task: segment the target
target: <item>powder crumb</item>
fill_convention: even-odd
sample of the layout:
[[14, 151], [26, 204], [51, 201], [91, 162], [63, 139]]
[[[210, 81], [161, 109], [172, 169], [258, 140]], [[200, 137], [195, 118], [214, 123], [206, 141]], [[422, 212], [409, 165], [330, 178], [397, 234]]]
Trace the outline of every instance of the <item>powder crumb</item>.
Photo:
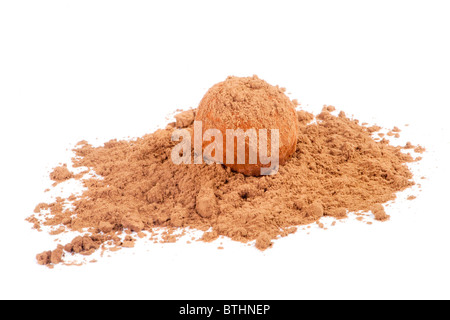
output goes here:
[[380, 204], [377, 204], [372, 207], [372, 210], [371, 210], [375, 217], [375, 220], [380, 221], [385, 221], [389, 219], [390, 217], [390, 216], [386, 214], [384, 207]]
[[39, 213], [43, 210], [47, 210], [51, 207], [46, 203], [41, 203], [37, 205], [34, 210], [34, 213]]
[[177, 124], [176, 126], [176, 122], [172, 122], [168, 124], [167, 123], [166, 130], [170, 130], [176, 128]]
[[58, 235], [64, 232], [67, 229], [63, 226], [62, 226], [58, 228], [49, 232], [50, 235]]
[[205, 242], [211, 242], [216, 240], [217, 238], [218, 240], [219, 234], [217, 232], [213, 231], [211, 232], [205, 232], [202, 237], [201, 240]]
[[127, 231], [131, 233], [132, 232], [141, 232], [144, 228], [144, 224], [140, 218], [138, 214], [132, 214], [130, 213], [123, 218], [121, 222], [123, 228], [128, 229]]
[[307, 112], [303, 110], [299, 110], [298, 112], [297, 110], [297, 118], [300, 124], [307, 124], [313, 120], [314, 119], [314, 115], [311, 113]]
[[216, 197], [213, 190], [211, 186], [203, 186], [200, 190], [197, 196], [196, 201], [196, 210], [199, 215], [204, 218], [209, 218], [216, 215], [218, 211], [216, 200]]
[[175, 243], [178, 239], [179, 238], [175, 235], [167, 233], [168, 234], [163, 234], [161, 241], [161, 243]]
[[407, 200], [411, 200], [409, 201], [416, 199], [417, 197], [413, 195], [409, 195], [411, 196], [408, 196]]
[[135, 246], [135, 245], [134, 241], [124, 241], [122, 245], [122, 247], [127, 248], [134, 248]]
[[195, 116], [194, 110], [190, 110], [179, 113], [175, 116], [176, 122], [176, 127], [181, 128], [185, 128], [189, 126], [194, 122]]
[[53, 264], [57, 264], [61, 262], [62, 262], [62, 258], [64, 254], [63, 249], [64, 248], [60, 245], [58, 245], [58, 248], [52, 252], [50, 258], [50, 262]]
[[99, 229], [104, 233], [108, 233], [112, 231], [114, 227], [111, 223], [104, 221], [103, 221], [99, 223]]
[[42, 253], [37, 255], [36, 257], [38, 264], [48, 266], [52, 264], [57, 264], [61, 262], [62, 260], [63, 254], [64, 256], [63, 247], [59, 244], [56, 250], [52, 251], [46, 251]]
[[347, 210], [344, 208], [333, 208], [329, 210], [326, 215], [334, 217], [338, 219], [341, 219], [347, 217]]
[[306, 211], [306, 215], [307, 217], [311, 217], [315, 219], [317, 219], [323, 216], [324, 214], [323, 206], [322, 204], [318, 202], [314, 202], [314, 203], [307, 207], [305, 211]]
[[369, 133], [372, 133], [380, 131], [382, 128], [379, 126], [375, 125], [370, 127], [368, 127], [367, 130]]
[[36, 257], [38, 264], [42, 265], [46, 265], [50, 264], [50, 260], [52, 253], [51, 251], [47, 251], [37, 255]]
[[256, 245], [255, 243], [256, 248], [262, 251], [263, 251], [271, 247], [272, 245], [271, 237], [265, 232], [263, 232], [257, 237], [256, 241]]
[[57, 182], [55, 183], [60, 183], [68, 180], [72, 178], [73, 177], [73, 173], [72, 173], [68, 170], [67, 165], [63, 165], [55, 168], [54, 169], [50, 174], [50, 178], [51, 180]]
[[413, 150], [417, 153], [423, 154], [426, 150], [425, 148], [421, 146], [418, 146]]

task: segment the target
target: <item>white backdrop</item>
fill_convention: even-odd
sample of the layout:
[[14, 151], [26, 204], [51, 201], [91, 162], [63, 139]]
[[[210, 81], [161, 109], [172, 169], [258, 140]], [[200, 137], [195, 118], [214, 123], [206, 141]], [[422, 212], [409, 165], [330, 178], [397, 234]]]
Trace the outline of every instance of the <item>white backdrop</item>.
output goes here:
[[[207, 299], [424, 298], [450, 298], [449, 254], [448, 161], [450, 142], [448, 119], [450, 78], [449, 1], [104, 1], [0, 1], [0, 115], [1, 150], [0, 298], [94, 298]], [[323, 104], [331, 104], [361, 120], [391, 128], [395, 125], [403, 129], [401, 143], [408, 141], [424, 145], [428, 150], [422, 162], [413, 168], [419, 177], [424, 175], [421, 192], [416, 188], [403, 194], [388, 209], [392, 221], [369, 226], [351, 219], [328, 230], [312, 229], [309, 235], [303, 231], [276, 242], [273, 248], [263, 253], [241, 244], [222, 240], [225, 250], [217, 250], [218, 243], [174, 244], [161, 245], [138, 243], [136, 248], [122, 251], [83, 267], [58, 267], [52, 270], [38, 266], [35, 261], [35, 253], [56, 247], [51, 236], [33, 231], [24, 220], [45, 197], [43, 192], [50, 184], [47, 177], [50, 169], [71, 156], [67, 150], [80, 140], [101, 143], [113, 138], [138, 137], [166, 124], [165, 116], [176, 109], [195, 107], [209, 87], [230, 75], [247, 76], [254, 75], [284, 87], [309, 111], [318, 111]], [[419, 197], [413, 201], [403, 200], [411, 193]]]

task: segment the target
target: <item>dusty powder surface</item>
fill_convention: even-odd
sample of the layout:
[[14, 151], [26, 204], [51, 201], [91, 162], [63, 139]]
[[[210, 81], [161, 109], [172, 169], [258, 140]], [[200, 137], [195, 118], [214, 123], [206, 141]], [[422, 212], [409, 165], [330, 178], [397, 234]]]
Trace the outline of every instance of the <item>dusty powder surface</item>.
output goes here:
[[[199, 105], [196, 115], [196, 120], [202, 122], [203, 133], [209, 129], [219, 129], [223, 135], [223, 159], [217, 159], [236, 171], [248, 175], [259, 176], [263, 166], [259, 161], [249, 165], [248, 160], [243, 164], [237, 164], [237, 144], [233, 144], [233, 150], [227, 150], [227, 130], [234, 130], [239, 129], [244, 130], [275, 129], [279, 130], [279, 163], [283, 164], [295, 152], [298, 129], [295, 109], [296, 104], [286, 96], [283, 89], [269, 84], [256, 76], [250, 77], [229, 77], [224, 81], [213, 86], [205, 95]], [[246, 144], [246, 159], [249, 159], [249, 148], [256, 152], [257, 144], [251, 145], [247, 139]], [[231, 154], [235, 155], [233, 164], [227, 164], [226, 158]], [[269, 135], [266, 145], [271, 145], [271, 139]], [[203, 146], [208, 146], [211, 141], [204, 141]]]
[[[115, 251], [134, 246], [135, 242], [144, 237], [163, 242], [176, 242], [181, 233], [174, 233], [187, 228], [204, 231], [202, 240], [208, 242], [223, 236], [246, 243], [250, 243], [260, 250], [265, 250], [275, 245], [274, 240], [298, 231], [296, 227], [318, 222], [324, 215], [344, 220], [350, 212], [372, 212], [376, 220], [385, 221], [389, 219], [382, 204], [396, 198], [396, 193], [414, 185], [413, 176], [407, 164], [417, 160], [401, 150], [416, 148], [410, 144], [404, 147], [391, 146], [386, 138], [379, 141], [372, 137], [382, 128], [376, 126], [368, 127], [346, 116], [344, 112], [333, 114], [336, 108], [326, 105], [318, 116], [302, 110], [297, 111], [298, 129], [296, 151], [276, 175], [256, 177], [243, 175], [218, 164], [176, 165], [171, 162], [171, 152], [176, 143], [171, 141], [171, 135], [176, 126], [191, 129], [196, 110], [187, 111], [176, 117], [177, 122], [169, 125], [164, 129], [131, 141], [112, 140], [99, 147], [94, 147], [84, 141], [76, 146], [72, 167], [77, 168], [88, 168], [98, 176], [84, 178], [61, 171], [62, 175], [54, 175], [55, 180], [80, 179], [86, 188], [82, 195], [56, 199], [53, 203], [37, 205], [34, 215], [27, 219], [40, 231], [44, 225], [54, 231], [78, 231], [82, 234], [65, 245], [59, 245], [54, 251], [46, 251], [36, 256], [39, 264], [50, 266], [63, 262], [72, 255], [90, 255], [99, 250]], [[165, 227], [162, 238], [156, 239], [152, 231]]]

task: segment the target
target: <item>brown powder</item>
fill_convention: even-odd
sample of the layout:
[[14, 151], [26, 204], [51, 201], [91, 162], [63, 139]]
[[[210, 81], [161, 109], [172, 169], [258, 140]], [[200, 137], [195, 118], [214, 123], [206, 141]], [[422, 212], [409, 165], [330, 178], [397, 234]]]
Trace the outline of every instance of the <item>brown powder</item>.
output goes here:
[[58, 183], [66, 181], [72, 178], [73, 176], [73, 174], [68, 170], [67, 165], [63, 165], [55, 168], [50, 175], [50, 179]]
[[417, 153], [423, 154], [426, 150], [425, 148], [421, 146], [416, 146], [418, 147], [415, 147], [414, 151]]
[[[70, 243], [53, 251], [47, 251], [37, 256], [38, 263], [44, 265], [54, 265], [69, 255], [89, 255], [100, 249], [114, 251], [134, 246], [136, 240], [132, 236], [146, 231], [150, 233], [150, 239], [156, 241], [155, 228], [164, 227], [166, 231], [161, 236], [163, 242], [175, 242], [180, 236], [173, 232], [187, 227], [204, 231], [202, 241], [211, 242], [222, 236], [246, 243], [254, 241], [257, 249], [264, 250], [274, 245], [273, 240], [280, 236], [285, 236], [298, 230], [294, 226], [308, 225], [317, 222], [323, 215], [343, 219], [349, 212], [372, 211], [376, 220], [383, 221], [390, 219], [381, 204], [396, 198], [396, 193], [414, 185], [407, 163], [415, 161], [411, 155], [401, 152], [404, 148], [391, 146], [387, 140], [375, 141], [371, 134], [380, 130], [379, 126], [365, 127], [360, 125], [359, 121], [348, 118], [342, 110], [338, 116], [331, 115], [335, 107], [325, 106], [321, 114], [317, 117], [303, 110], [297, 111], [298, 129], [296, 151], [276, 175], [255, 177], [233, 172], [228, 168], [218, 164], [186, 165], [174, 165], [171, 160], [171, 151], [176, 143], [171, 141], [174, 125], [131, 141], [112, 140], [99, 147], [94, 147], [83, 141], [76, 146], [73, 167], [87, 167], [101, 177], [82, 179], [86, 189], [80, 197], [58, 198], [51, 204], [40, 204], [36, 209], [36, 214], [28, 219], [37, 229], [43, 225], [58, 229], [63, 225], [69, 230], [84, 232], [83, 236], [77, 237]], [[191, 110], [176, 117], [176, 126], [191, 129], [195, 111]], [[60, 167], [51, 177], [81, 179]], [[50, 210], [50, 214], [38, 214], [46, 209]], [[73, 204], [73, 209], [66, 209], [65, 204]], [[413, 145], [409, 143], [405, 148], [411, 149]], [[124, 230], [128, 234], [123, 238]]]
[[380, 204], [375, 204], [372, 208], [371, 210], [375, 217], [375, 220], [381, 221], [385, 221], [389, 219], [390, 217], [390, 216], [386, 214], [384, 207]]
[[256, 241], [255, 245], [257, 249], [261, 250], [265, 250], [272, 246], [272, 243], [271, 238], [268, 233], [264, 232], [261, 232], [257, 238]]
[[176, 121], [175, 124], [178, 128], [184, 128], [189, 126], [193, 123], [195, 115], [194, 112], [194, 110], [189, 110], [180, 113], [175, 116]]

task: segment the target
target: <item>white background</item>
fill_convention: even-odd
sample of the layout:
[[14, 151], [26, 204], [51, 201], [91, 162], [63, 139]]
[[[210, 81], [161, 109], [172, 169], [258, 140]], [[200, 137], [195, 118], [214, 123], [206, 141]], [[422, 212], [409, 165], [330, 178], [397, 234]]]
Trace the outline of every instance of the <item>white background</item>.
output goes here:
[[[448, 127], [450, 76], [449, 1], [75, 1], [0, 1], [0, 114], [1, 146], [0, 187], [0, 298], [51, 298], [250, 299], [332, 299], [450, 298], [449, 218], [450, 212], [448, 204], [450, 131]], [[55, 247], [52, 236], [34, 231], [24, 220], [46, 196], [42, 191], [50, 185], [47, 177], [50, 170], [71, 155], [66, 150], [82, 139], [100, 143], [113, 138], [137, 137], [164, 125], [166, 115], [178, 108], [195, 107], [209, 87], [230, 75], [247, 76], [254, 75], [284, 87], [309, 111], [318, 111], [323, 104], [331, 104], [361, 120], [391, 128], [395, 125], [403, 128], [401, 144], [410, 141], [426, 146], [424, 161], [412, 167], [418, 178], [423, 175], [422, 191], [417, 187], [399, 195], [399, 200], [387, 207], [392, 221], [370, 225], [351, 220], [326, 230], [312, 228], [309, 235], [304, 231], [277, 241], [272, 249], [262, 253], [254, 248], [224, 240], [211, 244], [147, 244], [139, 241], [136, 248], [122, 251], [82, 267], [58, 267], [52, 270], [36, 265], [35, 254]], [[403, 200], [411, 193], [419, 197], [413, 201]], [[222, 241], [225, 250], [216, 250]]]

